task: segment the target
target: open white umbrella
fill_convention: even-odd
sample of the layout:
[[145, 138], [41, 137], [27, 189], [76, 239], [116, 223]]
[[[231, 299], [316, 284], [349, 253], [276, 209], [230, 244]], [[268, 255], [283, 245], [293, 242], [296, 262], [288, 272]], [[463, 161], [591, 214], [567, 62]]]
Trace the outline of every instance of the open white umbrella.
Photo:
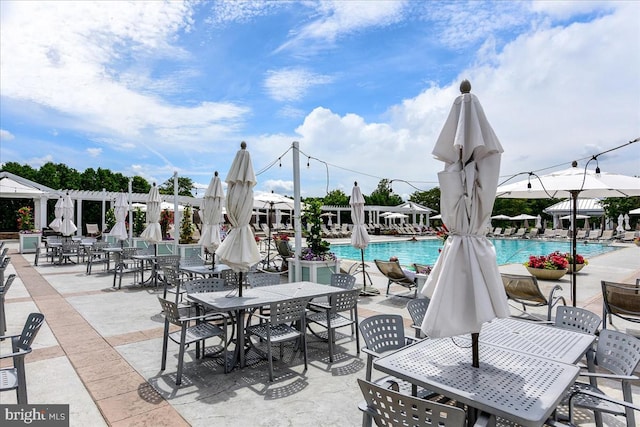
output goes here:
[[74, 203], [69, 194], [67, 194], [64, 199], [63, 204], [63, 218], [62, 223], [59, 230], [63, 236], [70, 236], [76, 232], [77, 228], [73, 221], [74, 215]]
[[[508, 198], [533, 199], [550, 198], [570, 198], [572, 202], [572, 216], [577, 215], [577, 205], [578, 195], [583, 198], [640, 196], [640, 178], [617, 174], [589, 170], [585, 168], [578, 168], [578, 163], [574, 162], [571, 168], [539, 176], [531, 172], [526, 180], [500, 186], [497, 190], [497, 197]], [[575, 229], [572, 233], [572, 258], [575, 263], [577, 242]], [[572, 295], [573, 305], [576, 306], [576, 275], [572, 273]], [[575, 264], [572, 269], [575, 273]]]
[[473, 367], [479, 367], [478, 340], [482, 324], [497, 317], [502, 318], [510, 315], [506, 297], [497, 263], [495, 249], [484, 233], [490, 220], [499, 175], [502, 146], [487, 120], [477, 97], [470, 93], [470, 84], [465, 79], [460, 87], [462, 93], [455, 101], [433, 151], [434, 156], [445, 163], [444, 170], [438, 173], [441, 192], [441, 215], [450, 233], [422, 292], [432, 298], [421, 326], [422, 331], [429, 337], [444, 337], [472, 333]]
[[159, 222], [161, 213], [161, 198], [157, 187], [154, 182], [147, 197], [146, 214], [147, 226], [141, 234], [140, 237], [149, 243], [154, 244], [154, 249], [157, 250], [157, 246], [155, 246], [158, 242], [161, 242], [163, 237], [161, 227]]
[[119, 193], [116, 197], [114, 208], [114, 214], [116, 222], [109, 234], [117, 240], [123, 241], [127, 239], [128, 235], [126, 227], [126, 219], [128, 211], [128, 207], [127, 196], [125, 193]]
[[59, 232], [62, 224], [63, 210], [63, 206], [64, 200], [61, 196], [57, 201], [55, 205], [54, 210], [55, 217], [54, 219], [49, 225], [50, 228], [57, 232]]
[[241, 149], [237, 152], [226, 179], [227, 185], [227, 216], [231, 225], [231, 229], [217, 251], [220, 261], [229, 266], [235, 272], [240, 274], [239, 283], [239, 296], [242, 296], [242, 273], [248, 272], [250, 267], [260, 261], [260, 255], [250, 224], [254, 202], [253, 195], [253, 188], [257, 183], [253, 169], [250, 155], [246, 148], [244, 140], [241, 144]]
[[267, 257], [266, 264], [268, 269], [270, 262], [270, 255], [272, 228], [274, 229], [271, 218], [271, 214], [275, 207], [281, 206], [285, 206], [290, 209], [293, 209], [294, 200], [285, 196], [282, 196], [272, 191], [270, 192], [263, 192], [255, 194], [254, 197], [255, 202], [259, 202], [263, 205], [258, 207], [268, 209], [267, 221], [268, 229]]
[[203, 213], [202, 220], [203, 224], [201, 236], [198, 243], [202, 245], [212, 253], [213, 264], [212, 265], [212, 270], [215, 266], [215, 252], [221, 243], [220, 224], [222, 221], [222, 210], [224, 202], [224, 194], [220, 178], [216, 170], [214, 175], [205, 192], [202, 209]]
[[504, 220], [512, 220], [513, 218], [509, 216], [503, 214], [499, 214], [491, 217], [491, 219]]
[[351, 216], [353, 227], [351, 237], [351, 244], [352, 246], [361, 250], [361, 255], [363, 278], [363, 288], [360, 295], [373, 295], [380, 294], [373, 289], [367, 289], [367, 284], [364, 257], [364, 249], [368, 246], [370, 239], [364, 221], [365, 217], [364, 210], [365, 200], [356, 182], [355, 181], [350, 200]]

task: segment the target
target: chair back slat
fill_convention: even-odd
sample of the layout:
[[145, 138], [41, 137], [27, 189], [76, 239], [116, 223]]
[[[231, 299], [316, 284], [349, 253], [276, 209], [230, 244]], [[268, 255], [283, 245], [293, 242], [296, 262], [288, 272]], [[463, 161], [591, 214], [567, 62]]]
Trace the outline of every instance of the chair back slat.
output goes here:
[[331, 275], [331, 280], [330, 282], [331, 286], [339, 287], [348, 290], [353, 289], [355, 285], [356, 277], [352, 275], [344, 273], [335, 273]]
[[194, 293], [199, 293], [210, 292], [223, 291], [231, 289], [231, 288], [227, 286], [224, 280], [220, 278], [201, 278], [199, 279], [194, 279], [186, 281], [182, 286], [185, 291], [189, 294]]
[[247, 275], [247, 281], [249, 285], [253, 288], [255, 287], [268, 286], [280, 284], [280, 273], [255, 272], [248, 272]]
[[407, 309], [412, 319], [414, 325], [420, 326], [425, 316], [430, 302], [430, 298], [422, 298], [418, 299], [412, 300], [407, 303]]
[[352, 310], [357, 304], [359, 293], [359, 289], [354, 289], [342, 292], [333, 294], [330, 297], [330, 313], [337, 313]]
[[293, 322], [304, 318], [306, 307], [310, 299], [308, 298], [297, 298], [297, 299], [275, 302], [270, 304], [270, 320], [272, 325], [274, 325]]
[[28, 318], [20, 335], [13, 342], [14, 350], [19, 349], [25, 351], [29, 349], [42, 324], [44, 320], [44, 315], [40, 313], [30, 313]]
[[367, 348], [378, 353], [399, 349], [406, 345], [406, 341], [404, 329], [404, 322], [401, 315], [389, 314], [381, 314], [368, 317], [361, 321], [359, 326], [361, 334]]
[[618, 331], [604, 329], [600, 333], [597, 344], [596, 357], [597, 365], [606, 369], [618, 375], [632, 375], [637, 366], [640, 361], [640, 339]]
[[163, 313], [167, 321], [173, 324], [178, 326], [182, 326], [182, 322], [180, 320], [180, 315], [179, 311], [178, 306], [175, 302], [167, 300], [159, 296], [158, 295], [158, 299], [162, 307]]
[[602, 321], [600, 317], [594, 313], [588, 310], [582, 308], [569, 306], [558, 306], [556, 311], [555, 326], [561, 328], [568, 329], [589, 334], [595, 334]]
[[607, 313], [616, 315], [630, 321], [636, 322], [640, 322], [640, 287], [636, 285], [611, 282], [609, 281], [601, 281], [604, 308]]

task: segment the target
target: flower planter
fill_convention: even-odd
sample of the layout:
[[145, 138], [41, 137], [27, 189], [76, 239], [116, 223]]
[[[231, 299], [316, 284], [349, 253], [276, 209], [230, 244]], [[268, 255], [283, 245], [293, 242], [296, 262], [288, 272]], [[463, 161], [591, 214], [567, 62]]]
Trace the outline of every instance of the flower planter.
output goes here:
[[36, 253], [36, 247], [40, 246], [42, 234], [40, 233], [19, 233], [19, 247], [20, 253]]
[[[586, 265], [583, 263], [579, 264], [576, 264], [576, 273], [580, 271]], [[573, 266], [572, 263], [569, 263], [568, 267], [568, 271], [570, 274], [573, 270]]]
[[336, 272], [340, 272], [340, 260], [330, 261], [312, 261], [300, 260], [301, 266], [301, 277], [296, 277], [295, 272], [295, 260], [292, 258], [288, 258], [288, 266], [289, 282], [300, 281], [308, 281], [323, 284], [331, 284], [331, 275]]
[[567, 269], [552, 270], [550, 269], [538, 269], [534, 268], [526, 267], [530, 274], [541, 280], [557, 280], [563, 277], [569, 270]]

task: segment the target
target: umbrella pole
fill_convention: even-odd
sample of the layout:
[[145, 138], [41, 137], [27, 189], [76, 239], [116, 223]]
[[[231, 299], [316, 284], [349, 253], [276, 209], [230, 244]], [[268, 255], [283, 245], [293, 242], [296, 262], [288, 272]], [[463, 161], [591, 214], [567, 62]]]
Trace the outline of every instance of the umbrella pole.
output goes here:
[[370, 296], [379, 295], [379, 290], [371, 287], [367, 290], [366, 275], [365, 265], [364, 258], [364, 249], [361, 248], [361, 261], [362, 265], [363, 283], [363, 287], [361, 293], [360, 291], [360, 296]]
[[479, 368], [479, 343], [478, 345], [479, 337], [479, 333], [473, 333], [471, 334], [472, 338], [472, 366], [476, 368]]
[[243, 274], [244, 273], [240, 272], [238, 274], [238, 283], [239, 293], [239, 297], [242, 297], [243, 285], [242, 287]]
[[571, 191], [572, 199], [572, 228], [571, 232], [572, 236], [572, 274], [572, 302], [574, 307], [576, 307], [577, 299], [576, 267], [577, 241], [576, 223], [577, 207], [577, 200], [579, 191]]

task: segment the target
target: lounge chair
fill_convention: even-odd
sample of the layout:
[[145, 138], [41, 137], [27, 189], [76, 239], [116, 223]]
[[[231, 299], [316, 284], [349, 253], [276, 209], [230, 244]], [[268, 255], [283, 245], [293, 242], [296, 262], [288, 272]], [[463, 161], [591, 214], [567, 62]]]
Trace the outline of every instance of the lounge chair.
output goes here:
[[525, 236], [526, 230], [525, 228], [519, 228], [516, 233], [512, 234], [510, 237], [518, 238], [522, 238]]
[[[414, 288], [414, 299], [417, 295], [417, 285], [414, 279], [408, 277], [402, 269], [398, 261], [392, 261], [374, 260], [375, 263], [380, 272], [388, 279], [386, 294], [388, 297], [391, 284], [397, 284], [410, 290]], [[399, 296], [408, 297], [405, 295], [395, 294], [393, 295]]]
[[86, 226], [87, 236], [91, 237], [100, 238], [102, 234], [97, 224], [86, 224]]
[[636, 236], [636, 232], [634, 231], [627, 231], [621, 236], [620, 240], [623, 242], [633, 242]]
[[599, 240], [604, 241], [609, 241], [613, 239], [614, 234], [614, 230], [604, 230], [601, 235]]
[[590, 230], [586, 238], [589, 240], [595, 240], [599, 239], [602, 233], [602, 230], [600, 229], [596, 229], [594, 230]]
[[585, 230], [577, 230], [576, 237], [576, 239], [584, 240], [585, 239], [587, 235], [587, 231]]
[[612, 315], [614, 315], [628, 321], [636, 323], [640, 323], [640, 286], [631, 284], [619, 283], [607, 281], [601, 281], [603, 301], [603, 329], [607, 328], [607, 318], [609, 319], [609, 323], [613, 324], [612, 319]]
[[538, 230], [537, 228], [533, 228], [523, 237], [528, 238], [530, 238], [529, 239], [538, 237]]
[[547, 299], [541, 292], [536, 276], [509, 274], [502, 273], [501, 275], [506, 294], [508, 298], [522, 305], [523, 310], [526, 314], [526, 307], [539, 307], [548, 306], [546, 321], [551, 321], [552, 308], [561, 302], [566, 306], [566, 301], [564, 296], [556, 296], [556, 292], [563, 290], [559, 285], [554, 285]]
[[555, 230], [553, 229], [545, 229], [542, 237], [545, 238], [554, 238], [555, 236]]

